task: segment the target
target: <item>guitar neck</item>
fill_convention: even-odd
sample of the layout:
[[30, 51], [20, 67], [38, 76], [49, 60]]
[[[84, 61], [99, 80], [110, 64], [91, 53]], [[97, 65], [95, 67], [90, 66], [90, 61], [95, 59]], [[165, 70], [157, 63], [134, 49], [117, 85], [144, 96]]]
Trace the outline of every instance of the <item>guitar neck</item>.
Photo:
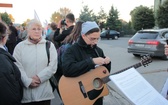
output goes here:
[[142, 67], [142, 63], [140, 62], [138, 63], [137, 63], [124, 69], [118, 71], [113, 73], [110, 75], [103, 78], [101, 78], [103, 82], [103, 83], [107, 83], [107, 82], [111, 81], [109, 77], [109, 76], [117, 74], [127, 70], [133, 67], [136, 68], [140, 67], [141, 65]]

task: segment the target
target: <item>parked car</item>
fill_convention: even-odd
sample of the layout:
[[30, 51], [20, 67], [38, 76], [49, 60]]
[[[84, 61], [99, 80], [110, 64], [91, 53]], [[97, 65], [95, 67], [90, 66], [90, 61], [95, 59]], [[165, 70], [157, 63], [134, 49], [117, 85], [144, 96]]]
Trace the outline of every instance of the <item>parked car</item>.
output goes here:
[[110, 39], [110, 38], [114, 39], [118, 39], [120, 36], [120, 32], [114, 30], [110, 30], [110, 35], [108, 36], [107, 34], [108, 30], [105, 30], [101, 32], [100, 36], [101, 38], [105, 38]]
[[128, 53], [131, 53], [135, 56], [149, 55], [152, 56], [159, 57], [165, 60], [167, 60], [168, 58], [164, 53], [164, 47], [166, 43], [167, 45], [165, 35], [167, 36], [168, 34], [168, 29], [147, 29], [145, 30], [141, 30], [136, 33], [128, 42], [128, 46], [127, 49]]

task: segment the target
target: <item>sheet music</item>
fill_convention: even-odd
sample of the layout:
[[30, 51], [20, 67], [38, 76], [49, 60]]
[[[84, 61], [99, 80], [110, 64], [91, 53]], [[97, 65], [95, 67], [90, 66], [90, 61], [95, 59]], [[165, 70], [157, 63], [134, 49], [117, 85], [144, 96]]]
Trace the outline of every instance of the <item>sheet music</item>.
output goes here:
[[141, 75], [141, 74], [138, 73], [135, 68], [132, 68], [130, 69], [118, 74], [112, 75], [109, 77], [116, 85], [125, 95], [130, 101], [136, 105], [168, 105], [168, 100], [167, 100], [151, 86]]
[[161, 91], [161, 95], [166, 98], [167, 98], [168, 86], [168, 79], [167, 79]]

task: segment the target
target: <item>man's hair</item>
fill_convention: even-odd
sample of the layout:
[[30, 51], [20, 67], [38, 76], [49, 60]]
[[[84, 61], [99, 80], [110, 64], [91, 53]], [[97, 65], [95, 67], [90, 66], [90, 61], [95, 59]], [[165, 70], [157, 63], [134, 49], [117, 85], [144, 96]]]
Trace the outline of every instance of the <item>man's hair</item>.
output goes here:
[[54, 30], [58, 29], [57, 28], [57, 24], [54, 22], [51, 23], [51, 28]]
[[14, 24], [11, 22], [8, 24], [11, 26]]
[[74, 14], [70, 13], [69, 12], [66, 16], [66, 18], [70, 20], [70, 22], [74, 23], [75, 22], [75, 18]]

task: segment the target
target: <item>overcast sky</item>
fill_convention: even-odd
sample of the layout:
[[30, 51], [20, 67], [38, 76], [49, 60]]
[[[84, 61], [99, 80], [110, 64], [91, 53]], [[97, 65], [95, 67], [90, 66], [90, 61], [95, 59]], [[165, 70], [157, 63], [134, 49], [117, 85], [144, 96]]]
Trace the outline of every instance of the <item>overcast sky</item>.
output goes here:
[[120, 18], [126, 20], [124, 21], [129, 21], [130, 19], [130, 11], [134, 9], [136, 7], [141, 5], [150, 7], [154, 5], [154, 0], [1, 0], [0, 2], [3, 3], [11, 3], [13, 4], [13, 8], [4, 8], [0, 7], [0, 12], [5, 12], [5, 11], [10, 14], [12, 14], [15, 20], [15, 23], [21, 23], [28, 19], [33, 19], [34, 17], [34, 10], [36, 11], [41, 21], [45, 21], [46, 19], [49, 23], [50, 22], [50, 18], [52, 14], [53, 13], [61, 8], [65, 7], [70, 9], [77, 19], [78, 17], [83, 5], [88, 5], [90, 10], [94, 10], [93, 11], [96, 15], [100, 10], [101, 5], [107, 14], [108, 14], [109, 10], [110, 10], [112, 5], [119, 11], [119, 16]]

